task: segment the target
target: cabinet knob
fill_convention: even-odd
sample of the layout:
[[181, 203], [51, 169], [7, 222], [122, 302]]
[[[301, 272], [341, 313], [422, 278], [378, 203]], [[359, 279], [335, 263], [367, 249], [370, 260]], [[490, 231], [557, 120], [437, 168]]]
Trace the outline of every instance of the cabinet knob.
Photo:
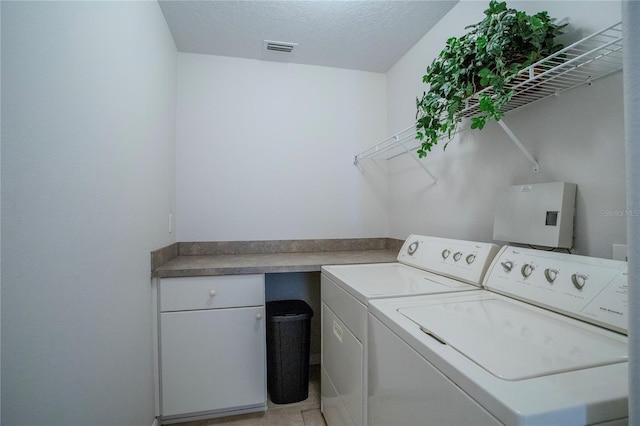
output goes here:
[[256, 315], [256, 319], [258, 320], [262, 319], [263, 316], [262, 313], [257, 313]]
[[209, 296], [212, 297], [214, 297], [216, 295], [216, 291], [214, 290], [210, 290], [209, 292]]

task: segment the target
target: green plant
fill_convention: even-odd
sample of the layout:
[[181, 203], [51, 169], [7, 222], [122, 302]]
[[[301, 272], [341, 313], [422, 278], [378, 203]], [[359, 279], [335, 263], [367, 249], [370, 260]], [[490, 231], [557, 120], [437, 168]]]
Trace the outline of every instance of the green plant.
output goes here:
[[446, 136], [450, 140], [463, 118], [459, 114], [465, 107], [474, 94], [485, 87], [491, 86], [491, 90], [482, 92], [473, 99], [478, 105], [478, 113], [471, 117], [471, 129], [483, 129], [488, 119], [500, 120], [504, 114], [503, 109], [515, 92], [510, 84], [522, 69], [564, 47], [554, 41], [562, 32], [562, 26], [556, 25], [545, 10], [533, 15], [507, 7], [506, 2], [491, 0], [483, 20], [465, 28], [470, 30], [460, 38], [452, 37], [448, 39], [444, 48], [427, 69], [422, 81], [430, 85], [421, 98], [416, 98], [416, 138], [422, 142], [418, 151], [419, 157], [424, 157], [440, 139]]

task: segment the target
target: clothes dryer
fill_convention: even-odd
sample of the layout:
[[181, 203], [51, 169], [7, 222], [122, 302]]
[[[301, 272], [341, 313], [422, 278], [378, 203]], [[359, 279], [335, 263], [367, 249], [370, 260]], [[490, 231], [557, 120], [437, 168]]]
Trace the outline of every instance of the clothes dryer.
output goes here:
[[322, 320], [321, 392], [321, 408], [328, 425], [366, 425], [367, 361], [366, 353], [367, 343], [367, 311], [370, 300], [392, 297], [402, 297], [426, 294], [478, 291], [484, 274], [499, 249], [493, 244], [412, 235], [405, 242], [398, 255], [397, 262], [374, 264], [323, 266], [321, 278]]
[[368, 348], [368, 424], [545, 425], [626, 424], [628, 406], [627, 279], [625, 262], [504, 246], [495, 258], [483, 282], [487, 290], [374, 301], [370, 302]]

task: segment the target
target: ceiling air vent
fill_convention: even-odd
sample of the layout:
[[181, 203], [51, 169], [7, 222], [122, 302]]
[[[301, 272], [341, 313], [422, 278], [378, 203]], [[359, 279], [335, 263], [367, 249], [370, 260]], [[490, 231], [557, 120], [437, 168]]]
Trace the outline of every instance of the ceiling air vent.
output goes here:
[[267, 51], [287, 53], [292, 53], [295, 47], [299, 45], [296, 43], [265, 40], [264, 39], [263, 50]]

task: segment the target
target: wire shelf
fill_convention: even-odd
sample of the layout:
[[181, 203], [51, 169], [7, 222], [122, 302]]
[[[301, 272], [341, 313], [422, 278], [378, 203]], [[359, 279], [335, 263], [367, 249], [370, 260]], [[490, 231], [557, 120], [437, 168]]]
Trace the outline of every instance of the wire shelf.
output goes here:
[[[586, 84], [622, 69], [623, 59], [623, 46], [622, 23], [618, 22], [578, 41], [522, 70], [508, 85], [515, 92], [509, 104], [503, 109], [505, 113], [549, 97], [558, 95], [567, 90]], [[381, 158], [388, 159], [417, 149], [421, 144], [413, 137], [416, 133], [415, 124], [389, 138], [356, 155], [353, 164], [367, 158]], [[493, 94], [492, 88], [488, 87], [472, 95], [467, 101], [466, 108], [459, 113], [460, 118], [468, 118], [477, 114], [479, 109], [479, 98], [481, 94]], [[465, 130], [469, 126], [463, 126], [460, 131]]]

